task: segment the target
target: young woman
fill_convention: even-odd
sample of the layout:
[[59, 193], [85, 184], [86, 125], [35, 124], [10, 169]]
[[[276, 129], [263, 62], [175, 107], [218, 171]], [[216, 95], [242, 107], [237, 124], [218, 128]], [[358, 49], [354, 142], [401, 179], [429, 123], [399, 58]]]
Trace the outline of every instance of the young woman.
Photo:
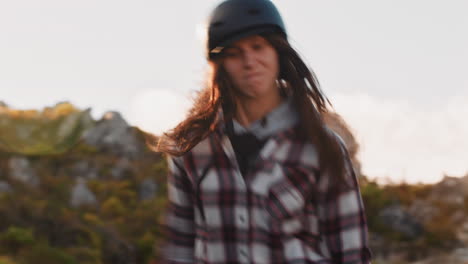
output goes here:
[[206, 88], [201, 91], [186, 119], [159, 140], [159, 150], [168, 154], [170, 172], [168, 181], [169, 209], [167, 216], [167, 245], [163, 251], [166, 263], [370, 263], [365, 214], [356, 178], [346, 149], [341, 139], [325, 125], [322, 117], [328, 110], [327, 99], [320, 90], [314, 76], [288, 42], [285, 28], [279, 12], [270, 0], [226, 0], [215, 8], [209, 20], [207, 54], [211, 74], [208, 79]]

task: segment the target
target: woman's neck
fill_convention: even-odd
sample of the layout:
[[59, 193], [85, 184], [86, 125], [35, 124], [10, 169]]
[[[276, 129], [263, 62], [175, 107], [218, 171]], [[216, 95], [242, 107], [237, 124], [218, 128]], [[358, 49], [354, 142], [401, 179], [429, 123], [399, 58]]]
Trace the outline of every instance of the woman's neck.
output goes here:
[[261, 119], [278, 106], [284, 101], [282, 97], [279, 93], [271, 97], [255, 98], [248, 98], [250, 99], [242, 98], [237, 98], [236, 103], [237, 109], [234, 118], [238, 123], [245, 127], [247, 127], [254, 122]]

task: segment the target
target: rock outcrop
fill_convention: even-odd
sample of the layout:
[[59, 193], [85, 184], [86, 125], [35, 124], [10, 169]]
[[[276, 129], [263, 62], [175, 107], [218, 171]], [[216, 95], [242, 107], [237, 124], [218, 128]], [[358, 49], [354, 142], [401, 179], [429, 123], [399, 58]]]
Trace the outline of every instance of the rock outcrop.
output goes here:
[[71, 192], [70, 205], [75, 208], [78, 207], [86, 205], [87, 206], [93, 206], [97, 204], [97, 200], [95, 196], [89, 189], [86, 184], [86, 180], [81, 178], [78, 178], [76, 183]]
[[408, 213], [406, 211], [402, 206], [396, 204], [385, 208], [380, 212], [379, 217], [382, 223], [387, 226], [391, 229], [404, 235], [412, 239], [419, 237], [424, 231], [421, 223], [416, 222], [412, 216]]
[[40, 181], [35, 171], [31, 166], [30, 162], [29, 161], [26, 157], [17, 156], [9, 159], [8, 166], [9, 164], [9, 176], [16, 180], [20, 181], [28, 185], [33, 186], [37, 186], [41, 182]]
[[13, 190], [11, 186], [8, 182], [4, 181], [0, 181], [0, 194], [5, 193], [11, 193]]
[[95, 179], [99, 178], [98, 171], [97, 167], [91, 162], [87, 160], [80, 160], [73, 165], [71, 169], [70, 176], [76, 178]]
[[118, 112], [109, 112], [104, 115], [103, 119], [98, 122], [95, 127], [92, 128], [85, 133], [83, 137], [85, 143], [95, 147], [100, 151], [117, 154], [131, 159], [135, 159], [141, 157], [144, 151], [144, 145], [137, 137], [133, 128], [129, 126], [127, 122], [122, 117]]
[[140, 200], [148, 200], [152, 199], [156, 196], [158, 188], [157, 183], [152, 179], [145, 179], [140, 183], [139, 192], [139, 196]]

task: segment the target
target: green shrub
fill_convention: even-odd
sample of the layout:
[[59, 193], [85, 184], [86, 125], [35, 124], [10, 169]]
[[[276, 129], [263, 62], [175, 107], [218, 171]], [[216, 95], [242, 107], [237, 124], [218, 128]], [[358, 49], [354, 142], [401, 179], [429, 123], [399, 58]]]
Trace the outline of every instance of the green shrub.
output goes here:
[[17, 263], [12, 260], [11, 259], [11, 258], [4, 256], [0, 256], [0, 264], [15, 264]]
[[49, 245], [40, 243], [42, 244], [37, 244], [29, 250], [25, 251], [22, 251], [22, 255], [20, 256], [20, 260], [22, 264], [36, 264], [40, 263], [55, 264], [79, 264], [77, 260], [72, 256], [68, 254], [64, 251], [56, 248], [50, 247]]
[[116, 197], [111, 197], [108, 199], [102, 204], [101, 211], [102, 214], [107, 217], [111, 217], [122, 216], [125, 212], [125, 207], [120, 199]]
[[391, 230], [387, 230], [385, 226], [381, 224], [378, 217], [380, 210], [392, 203], [392, 199], [386, 191], [380, 186], [375, 182], [369, 182], [361, 185], [361, 192], [364, 204], [368, 222], [370, 230], [377, 233], [381, 233], [387, 231], [391, 232]]
[[89, 111], [80, 111], [69, 104], [56, 105], [56, 110], [45, 111], [42, 113], [35, 111], [10, 110], [9, 113], [0, 115], [5, 120], [0, 125], [0, 151], [3, 151], [27, 155], [44, 155], [61, 154], [66, 152], [79, 142], [82, 135], [87, 128], [93, 126], [93, 122], [89, 118]]
[[2, 250], [6, 250], [5, 254], [6, 253], [14, 254], [15, 255], [23, 248], [30, 246], [34, 243], [34, 238], [32, 230], [13, 226], [11, 226], [0, 235], [0, 242]]
[[102, 264], [101, 258], [102, 258], [100, 250], [94, 248], [82, 247], [75, 247], [73, 248], [69, 248], [65, 251], [72, 256], [81, 264]]
[[154, 248], [156, 240], [155, 239], [154, 235], [150, 232], [146, 232], [137, 242], [137, 247], [139, 259], [139, 263], [148, 263], [150, 259], [151, 260], [154, 255]]
[[167, 163], [165, 159], [160, 159], [159, 161], [154, 164], [152, 168], [153, 172], [157, 175], [166, 175], [168, 170]]

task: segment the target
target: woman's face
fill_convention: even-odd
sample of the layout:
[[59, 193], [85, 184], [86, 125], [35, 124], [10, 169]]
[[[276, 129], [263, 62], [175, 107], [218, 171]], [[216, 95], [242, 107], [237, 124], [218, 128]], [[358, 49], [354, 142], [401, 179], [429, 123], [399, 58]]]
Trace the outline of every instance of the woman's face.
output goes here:
[[258, 35], [247, 37], [235, 42], [223, 51], [222, 64], [228, 74], [236, 89], [236, 95], [242, 100], [248, 99], [252, 100], [263, 98], [273, 98], [280, 95], [279, 89], [277, 87], [276, 82], [279, 72], [278, 54], [272, 45], [264, 38]]

